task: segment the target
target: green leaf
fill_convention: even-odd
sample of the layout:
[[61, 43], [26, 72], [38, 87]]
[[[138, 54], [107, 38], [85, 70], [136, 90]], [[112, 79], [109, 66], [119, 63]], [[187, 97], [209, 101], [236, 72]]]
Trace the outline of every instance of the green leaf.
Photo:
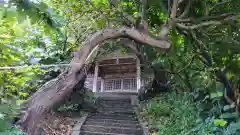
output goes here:
[[213, 92], [215, 93], [211, 93], [210, 97], [213, 98], [222, 97], [223, 96], [223, 92]]
[[19, 96], [26, 97], [29, 95], [28, 93], [20, 92], [19, 91]]
[[27, 16], [24, 11], [18, 11], [17, 13], [17, 17], [18, 23], [21, 23], [27, 19]]
[[140, 16], [139, 12], [134, 12], [133, 14], [134, 18], [138, 18]]
[[223, 119], [233, 118], [237, 118], [237, 113], [224, 113], [219, 117]]
[[4, 119], [5, 115], [6, 114], [0, 113], [0, 119]]
[[45, 11], [48, 9], [48, 5], [45, 3], [41, 2], [38, 6], [39, 10], [44, 12]]
[[0, 9], [0, 21], [2, 19], [4, 14], [4, 10]]
[[225, 135], [231, 135], [235, 134], [235, 132], [240, 130], [240, 119], [239, 121], [235, 123], [231, 123], [228, 127], [225, 133]]
[[9, 18], [16, 17], [16, 8], [7, 8], [6, 12], [7, 14], [8, 19]]
[[226, 125], [227, 123], [228, 122], [222, 119], [216, 119], [215, 118], [214, 123], [216, 126], [221, 126], [222, 127]]
[[231, 105], [225, 105], [223, 108], [224, 111], [226, 111], [233, 108]]
[[25, 35], [25, 33], [26, 31], [17, 26], [15, 27], [12, 28], [12, 29], [17, 36], [21, 36]]
[[2, 132], [8, 129], [9, 127], [9, 125], [5, 120], [1, 119], [0, 120], [0, 132]]
[[10, 129], [9, 129], [3, 132], [0, 132], [0, 135], [27, 135], [25, 133], [18, 129], [14, 128]]
[[237, 22], [240, 26], [240, 14], [238, 14], [237, 17]]
[[0, 113], [5, 113], [6, 114], [11, 112], [8, 104], [1, 104], [0, 107]]

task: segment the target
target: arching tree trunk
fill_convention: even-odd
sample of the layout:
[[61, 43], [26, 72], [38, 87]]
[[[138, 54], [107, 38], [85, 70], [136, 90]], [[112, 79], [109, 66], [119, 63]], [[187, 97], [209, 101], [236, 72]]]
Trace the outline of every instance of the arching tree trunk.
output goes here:
[[46, 112], [57, 103], [66, 98], [71, 92], [73, 88], [80, 80], [84, 79], [86, 72], [91, 67], [86, 61], [94, 48], [101, 43], [108, 39], [124, 38], [128, 38], [136, 41], [143, 44], [147, 44], [165, 49], [167, 49], [170, 47], [170, 43], [165, 40], [155, 39], [151, 37], [145, 33], [141, 33], [135, 29], [129, 28], [120, 28], [118, 29], [107, 29], [97, 32], [88, 38], [88, 39], [78, 51], [70, 63], [70, 65], [67, 70], [62, 73], [56, 78], [50, 81], [45, 84], [32, 96], [29, 99], [25, 104], [27, 109], [25, 113], [21, 118], [20, 123], [21, 127], [27, 131], [28, 135], [34, 135], [36, 127], [39, 122], [44, 114]]

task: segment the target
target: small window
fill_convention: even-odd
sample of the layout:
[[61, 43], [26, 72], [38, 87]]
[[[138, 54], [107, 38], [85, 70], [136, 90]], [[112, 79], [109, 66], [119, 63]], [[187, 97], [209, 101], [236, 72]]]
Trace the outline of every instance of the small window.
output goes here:
[[135, 78], [132, 78], [128, 79], [123, 79], [123, 89], [137, 89], [136, 80]]
[[105, 90], [112, 90], [113, 88], [112, 84], [113, 86], [113, 80], [105, 80], [104, 89]]
[[121, 80], [119, 79], [115, 80], [113, 82], [113, 89], [121, 89]]

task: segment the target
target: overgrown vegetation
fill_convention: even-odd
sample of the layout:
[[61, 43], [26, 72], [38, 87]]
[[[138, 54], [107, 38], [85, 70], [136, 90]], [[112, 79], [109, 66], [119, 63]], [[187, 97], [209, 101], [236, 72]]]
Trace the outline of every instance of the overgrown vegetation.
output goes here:
[[[53, 12], [46, 3], [42, 2], [38, 3], [30, 1], [13, 1], [6, 2], [2, 1], [0, 3], [0, 51], [1, 55], [0, 58], [0, 67], [1, 65], [0, 74], [0, 134], [9, 135], [19, 135], [24, 133], [17, 129], [11, 127], [16, 123], [20, 114], [23, 109], [21, 105], [29, 96], [33, 95], [40, 86], [53, 78], [57, 77], [66, 67], [66, 65], [62, 65], [69, 61], [69, 58], [73, 56], [73, 51], [78, 43], [83, 40], [79, 38], [77, 41], [70, 38], [68, 33], [69, 27], [66, 23], [67, 16], [60, 16], [61, 12], [58, 13], [58, 15]], [[69, 101], [64, 104], [69, 104], [68, 106], [57, 108], [62, 113], [71, 110], [71, 112], [81, 113], [80, 108], [75, 108], [73, 111], [72, 103]], [[80, 95], [85, 98], [85, 100], [92, 99], [91, 93], [89, 96], [84, 96], [85, 92]], [[76, 103], [78, 106], [84, 103]]]
[[200, 99], [198, 93], [194, 93], [184, 92], [176, 93], [176, 91], [165, 93], [166, 94], [161, 94], [152, 99], [141, 102], [139, 107], [141, 118], [146, 122], [146, 126], [149, 127], [150, 131], [153, 135], [215, 135], [217, 134], [222, 135], [238, 135], [240, 132], [239, 126], [240, 122], [236, 114], [237, 113], [230, 113], [229, 110], [231, 108], [229, 105], [223, 106], [220, 102], [222, 94], [216, 95], [212, 94], [210, 99], [207, 95], [204, 99]]
[[[0, 2], [0, 112], [0, 132], [10, 128], [12, 119], [19, 115], [21, 109], [26, 111], [21, 104], [25, 105], [28, 109], [26, 113], [20, 115], [30, 118], [33, 114], [34, 119], [22, 119], [20, 126], [29, 133], [34, 134], [36, 125], [41, 119], [45, 111], [50, 109], [63, 99], [67, 99], [75, 86], [80, 81], [83, 85], [86, 73], [91, 67], [91, 62], [100, 55], [114, 50], [116, 45], [124, 44], [124, 49], [133, 51], [141, 61], [143, 73], [154, 73], [154, 80], [144, 92], [143, 100], [152, 98], [163, 91], [167, 93], [148, 102], [144, 103], [142, 109], [144, 118], [152, 125], [156, 123], [159, 134], [174, 134], [239, 134], [240, 88], [240, 43], [239, 39], [240, 5], [240, 0], [129, 0], [41, 0], [37, 1], [31, 0], [10, 0]], [[97, 54], [87, 59], [94, 46], [105, 45]], [[75, 109], [76, 105], [71, 104], [61, 107], [65, 110]], [[34, 100], [24, 101], [35, 93]], [[41, 105], [43, 111], [37, 111]], [[114, 40], [103, 42], [109, 38]], [[123, 38], [128, 39], [123, 42]]]
[[199, 115], [199, 103], [194, 103], [193, 100], [193, 96], [187, 93], [175, 94], [177, 93], [172, 92], [171, 93], [163, 94], [160, 95], [151, 100], [142, 102], [139, 107], [141, 113], [140, 114], [144, 121], [148, 122], [148, 127], [150, 128], [151, 132], [156, 133], [159, 135], [186, 135], [195, 125], [195, 123]]

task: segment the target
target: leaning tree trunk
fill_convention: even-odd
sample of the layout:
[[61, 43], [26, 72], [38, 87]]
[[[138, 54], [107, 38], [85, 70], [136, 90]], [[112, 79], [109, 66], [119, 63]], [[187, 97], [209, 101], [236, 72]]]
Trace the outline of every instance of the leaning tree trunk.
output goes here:
[[27, 131], [28, 135], [32, 135], [36, 134], [35, 131], [37, 125], [41, 119], [45, 112], [47, 112], [55, 104], [59, 102], [68, 96], [71, 92], [73, 88], [79, 81], [83, 79], [87, 72], [90, 67], [87, 63], [85, 63], [91, 52], [95, 47], [104, 41], [108, 39], [124, 38], [128, 38], [134, 40], [143, 44], [147, 44], [165, 49], [167, 49], [170, 47], [170, 43], [165, 40], [156, 39], [151, 37], [145, 33], [141, 33], [135, 29], [129, 28], [120, 28], [118, 29], [107, 29], [97, 32], [90, 37], [88, 39], [78, 51], [70, 63], [70, 65], [67, 70], [62, 73], [56, 78], [50, 81], [45, 84], [32, 96], [29, 99], [25, 104], [27, 109], [23, 116], [22, 116], [20, 121], [21, 127]]

